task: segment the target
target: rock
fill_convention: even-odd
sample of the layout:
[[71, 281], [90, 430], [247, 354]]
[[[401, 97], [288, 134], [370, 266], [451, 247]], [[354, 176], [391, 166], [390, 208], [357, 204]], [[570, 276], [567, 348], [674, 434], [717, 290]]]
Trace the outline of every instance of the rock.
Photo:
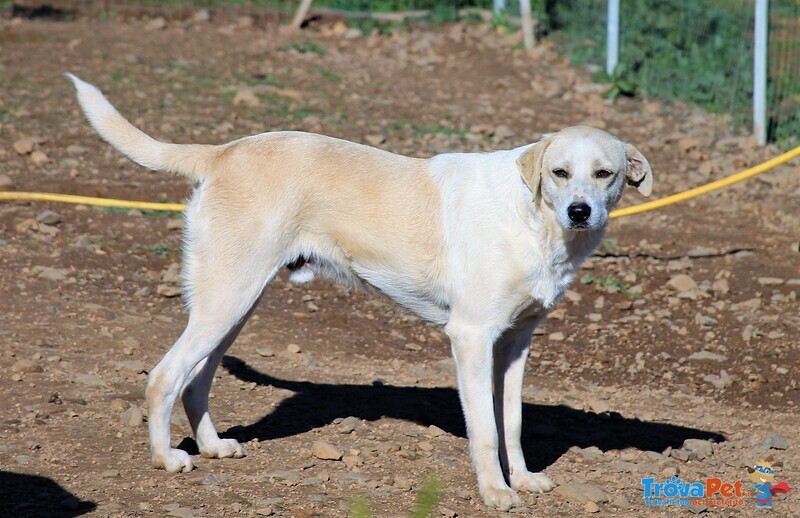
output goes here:
[[344, 434], [348, 434], [353, 432], [356, 428], [360, 426], [361, 420], [353, 416], [349, 416], [341, 421], [338, 426], [339, 433]]
[[35, 145], [43, 141], [40, 137], [26, 137], [16, 141], [13, 145], [15, 151], [20, 155], [26, 155], [31, 154], [34, 149]]
[[369, 134], [364, 137], [366, 142], [370, 145], [374, 146], [378, 146], [386, 142], [385, 136], [381, 134]]
[[599, 486], [589, 483], [572, 482], [567, 484], [559, 486], [554, 489], [555, 493], [569, 500], [580, 502], [585, 502], [604, 503], [609, 501], [609, 497]]
[[344, 455], [342, 458], [343, 463], [349, 468], [362, 465], [363, 461], [360, 456], [350, 455]]
[[419, 345], [415, 343], [406, 343], [404, 347], [405, 347], [406, 350], [413, 351], [421, 351], [422, 347]]
[[759, 444], [771, 449], [784, 450], [788, 449], [789, 444], [786, 438], [771, 431], [764, 440]]
[[667, 282], [667, 286], [674, 290], [678, 292], [682, 292], [696, 290], [699, 288], [693, 278], [686, 274], [680, 274], [674, 276]]
[[272, 349], [268, 348], [256, 348], [256, 353], [263, 357], [272, 357], [276, 354], [275, 353]]
[[219, 484], [219, 480], [215, 477], [213, 473], [209, 473], [202, 479], [201, 484], [202, 485], [206, 486], [213, 485], [217, 485]]
[[291, 343], [287, 345], [286, 351], [289, 353], [294, 354], [298, 354], [302, 352], [300, 347], [299, 345], [294, 343]]
[[147, 372], [147, 368], [145, 364], [140, 360], [127, 360], [122, 362], [117, 363], [117, 366], [120, 371], [130, 376], [136, 376], [139, 374]]
[[53, 211], [48, 209], [41, 212], [37, 215], [36, 220], [40, 223], [48, 225], [55, 225], [62, 222], [62, 216], [57, 213]]
[[498, 125], [493, 129], [492, 134], [493, 140], [496, 142], [512, 137], [517, 134], [506, 125]]
[[131, 405], [122, 415], [121, 419], [123, 424], [130, 427], [140, 427], [143, 423], [143, 411], [139, 406], [135, 405]]
[[155, 31], [164, 30], [167, 26], [167, 21], [162, 17], [158, 17], [151, 20], [145, 25], [145, 29], [149, 31]]
[[260, 106], [261, 102], [259, 98], [251, 88], [244, 87], [237, 90], [233, 102], [234, 106], [241, 106], [256, 107]]
[[728, 294], [730, 290], [729, 284], [728, 280], [723, 278], [724, 279], [719, 279], [715, 280], [712, 284], [712, 289], [717, 296], [723, 296]]
[[758, 280], [759, 284], [763, 286], [776, 286], [784, 284], [785, 280], [781, 278], [769, 277], [759, 277]]
[[337, 461], [342, 459], [343, 453], [332, 444], [325, 441], [314, 441], [312, 445], [312, 453], [314, 457], [323, 460], [333, 460]]
[[413, 486], [411, 480], [405, 477], [398, 475], [396, 475], [393, 480], [394, 487], [402, 491], [410, 491]]
[[182, 292], [181, 286], [176, 286], [165, 284], [159, 284], [157, 287], [157, 294], [169, 298], [180, 296]]
[[710, 374], [706, 375], [703, 379], [704, 381], [712, 384], [715, 388], [719, 389], [723, 389], [731, 385], [735, 378], [727, 373], [725, 370], [721, 370], [719, 375], [714, 374]]
[[197, 23], [204, 23], [210, 21], [211, 17], [210, 11], [204, 8], [197, 11], [191, 18], [192, 22]]
[[120, 476], [120, 472], [117, 470], [113, 469], [109, 469], [104, 471], [100, 473], [100, 478], [108, 479], [113, 478], [117, 478]]
[[41, 266], [35, 266], [31, 271], [32, 275], [38, 278], [59, 282], [67, 280], [68, 276], [68, 270]]
[[182, 230], [184, 225], [184, 218], [169, 218], [166, 223], [166, 230]]
[[707, 440], [697, 439], [686, 439], [683, 445], [683, 449], [694, 452], [699, 460], [702, 460], [713, 455], [713, 443]]
[[585, 504], [584, 508], [585, 512], [590, 513], [597, 513], [600, 511], [600, 507], [594, 502], [590, 501]]
[[41, 366], [30, 360], [25, 359], [21, 359], [15, 363], [12, 367], [12, 372], [19, 373], [38, 373], [43, 372], [43, 368]]
[[14, 458], [15, 462], [19, 464], [27, 464], [33, 461], [35, 457], [28, 455], [16, 455]]
[[85, 147], [78, 145], [72, 144], [74, 145], [71, 145], [67, 146], [66, 150], [69, 155], [76, 156], [82, 155], [84, 154], [88, 151]]
[[37, 221], [33, 218], [29, 218], [24, 220], [17, 224], [15, 228], [16, 232], [20, 234], [24, 234], [28, 232], [28, 230], [38, 230], [39, 226]]
[[704, 350], [703, 351], [692, 353], [688, 358], [689, 360], [704, 361], [710, 361], [723, 362], [728, 360], [728, 357], [724, 355]]
[[436, 438], [434, 437], [439, 437], [446, 434], [447, 432], [435, 425], [430, 425], [427, 430], [426, 433], [429, 437]]
[[674, 449], [670, 451], [670, 457], [683, 462], [687, 462], [696, 458], [697, 458], [697, 454], [691, 451], [682, 448], [680, 449]]
[[107, 386], [106, 383], [95, 375], [90, 373], [86, 374], [80, 374], [75, 376], [75, 380], [80, 383], [87, 386], [94, 387], [103, 387]]
[[12, 179], [8, 176], [4, 174], [0, 174], [0, 192], [7, 191], [14, 191], [16, 188], [14, 183]]
[[565, 294], [565, 298], [570, 301], [576, 303], [581, 301], [583, 296], [579, 293], [572, 290], [566, 290]]
[[555, 332], [548, 335], [548, 340], [553, 341], [559, 342], [564, 340], [565, 336], [563, 332]]
[[49, 162], [49, 158], [43, 151], [39, 150], [35, 150], [30, 156], [32, 162], [37, 165], [42, 165]]

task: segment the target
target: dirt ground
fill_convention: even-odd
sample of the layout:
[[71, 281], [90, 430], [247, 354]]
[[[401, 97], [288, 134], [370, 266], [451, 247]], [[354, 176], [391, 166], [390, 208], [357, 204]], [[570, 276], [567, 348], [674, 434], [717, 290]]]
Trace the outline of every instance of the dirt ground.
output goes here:
[[[195, 459], [197, 469], [190, 474], [168, 474], [150, 467], [143, 394], [148, 373], [181, 332], [187, 318], [178, 290], [181, 232], [179, 215], [52, 204], [0, 203], [0, 516], [348, 516], [355, 499], [366, 498], [375, 516], [407, 516], [424, 481], [435, 476], [443, 487], [435, 516], [494, 516], [480, 501], [469, 458], [448, 343], [442, 331], [400, 310], [382, 296], [350, 291], [322, 282], [296, 287], [284, 275], [271, 286], [216, 376], [211, 403], [218, 429], [246, 444], [245, 459]], [[518, 50], [519, 35], [496, 34], [484, 23], [366, 36], [336, 24], [319, 24], [297, 35], [244, 18], [233, 24], [199, 19], [88, 23], [0, 20], [0, 176], [19, 191], [42, 191], [144, 200], [181, 200], [192, 191], [186, 180], [137, 168], [100, 140], [83, 119], [64, 73], [69, 70], [101, 87], [123, 113], [156, 137], [179, 142], [220, 142], [267, 130], [296, 129], [320, 132], [416, 156], [514, 147], [537, 139], [544, 132], [583, 122], [602, 127], [639, 147], [654, 165], [656, 198], [727, 175], [777, 154], [728, 127], [725, 120], [682, 105], [639, 98], [604, 101], [604, 89], [545, 44], [530, 55]], [[707, 514], [714, 516], [761, 516], [745, 469], [770, 454], [785, 463], [776, 476], [794, 490], [800, 479], [797, 369], [800, 364], [799, 260], [800, 167], [788, 165], [717, 194], [611, 223], [606, 241], [534, 339], [524, 393], [524, 442], [529, 468], [546, 471], [560, 486], [552, 494], [522, 495], [526, 506], [512, 511], [530, 516]], [[742, 481], [739, 505], [645, 506], [642, 477], [664, 482], [675, 475], [687, 482]], [[182, 409], [173, 418], [173, 443], [197, 453]], [[775, 497], [773, 515], [800, 515], [800, 500], [792, 493]], [[345, 456], [340, 461], [313, 457], [313, 442], [328, 441]], [[622, 199], [625, 205], [641, 202], [632, 190]]]

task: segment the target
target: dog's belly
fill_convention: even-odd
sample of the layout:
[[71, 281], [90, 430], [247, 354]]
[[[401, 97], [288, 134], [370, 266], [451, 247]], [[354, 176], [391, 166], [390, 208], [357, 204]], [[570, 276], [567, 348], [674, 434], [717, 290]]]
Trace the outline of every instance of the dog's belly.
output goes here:
[[445, 299], [443, 290], [427, 272], [397, 271], [390, 269], [383, 269], [379, 271], [354, 264], [352, 267], [357, 276], [369, 285], [383, 293], [399, 305], [425, 320], [441, 325], [446, 324], [449, 318], [450, 309]]

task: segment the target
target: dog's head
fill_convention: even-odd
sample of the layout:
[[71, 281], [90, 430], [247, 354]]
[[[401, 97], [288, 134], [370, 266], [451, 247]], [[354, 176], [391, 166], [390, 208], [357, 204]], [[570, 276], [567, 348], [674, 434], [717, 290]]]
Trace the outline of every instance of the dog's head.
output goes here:
[[752, 467], [747, 467], [748, 476], [752, 482], [757, 484], [770, 483], [774, 481], [775, 475], [774, 467], [782, 467], [783, 463], [779, 461], [774, 461], [772, 454], [765, 459], [761, 460]]
[[530, 147], [518, 158], [517, 163], [523, 179], [533, 194], [535, 200], [539, 199], [552, 210], [559, 225], [566, 229], [579, 231], [601, 228], [607, 224], [609, 213], [618, 201], [626, 183], [635, 187], [644, 196], [650, 196], [652, 189], [652, 171], [646, 158], [632, 145], [621, 141], [604, 131], [586, 126], [568, 127], [556, 133], [544, 135], [541, 140]]

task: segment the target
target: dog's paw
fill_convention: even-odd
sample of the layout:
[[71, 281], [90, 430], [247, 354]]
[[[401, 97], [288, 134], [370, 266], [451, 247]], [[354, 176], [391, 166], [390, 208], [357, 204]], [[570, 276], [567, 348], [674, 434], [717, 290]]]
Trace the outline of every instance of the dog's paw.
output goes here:
[[507, 486], [503, 487], [492, 487], [481, 488], [480, 493], [482, 499], [488, 507], [495, 508], [501, 511], [507, 511], [513, 507], [522, 505], [522, 501], [516, 492]]
[[202, 456], [208, 458], [241, 458], [245, 456], [244, 450], [240, 443], [234, 439], [219, 439], [219, 438], [209, 443], [197, 444]]
[[170, 449], [166, 455], [153, 455], [152, 461], [154, 466], [157, 468], [162, 468], [171, 473], [185, 472], [190, 472], [194, 467], [192, 460], [190, 455], [184, 451], [179, 449]]
[[554, 482], [546, 475], [542, 472], [537, 472], [535, 473], [525, 470], [519, 473], [514, 473], [510, 476], [511, 482], [511, 487], [518, 490], [526, 490], [532, 493], [542, 493], [551, 491], [555, 486]]

